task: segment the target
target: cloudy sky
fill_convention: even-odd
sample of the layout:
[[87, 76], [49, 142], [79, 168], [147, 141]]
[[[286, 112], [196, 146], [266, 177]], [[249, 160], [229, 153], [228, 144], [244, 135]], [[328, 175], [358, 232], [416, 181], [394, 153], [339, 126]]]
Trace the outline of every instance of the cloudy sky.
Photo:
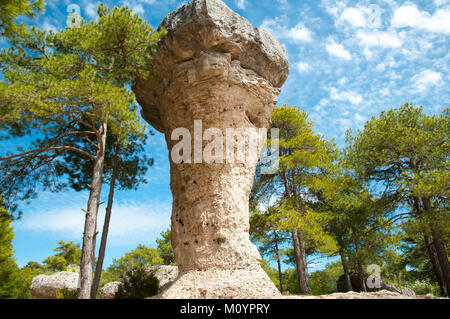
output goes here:
[[[427, 113], [436, 113], [449, 106], [450, 18], [450, 0], [406, 1], [381, 0], [359, 1], [316, 0], [312, 1], [286, 0], [225, 0], [226, 4], [250, 21], [253, 25], [267, 29], [287, 48], [291, 65], [291, 72], [279, 98], [279, 105], [285, 104], [298, 105], [307, 111], [314, 122], [316, 130], [329, 139], [334, 138], [340, 147], [345, 145], [344, 136], [347, 128], [361, 128], [365, 121], [382, 110], [399, 106], [405, 102], [423, 105]], [[142, 243], [153, 247], [157, 234], [169, 226], [172, 198], [170, 193], [168, 155], [163, 136], [157, 133], [149, 140], [148, 153], [155, 158], [155, 166], [150, 169], [148, 175], [149, 184], [143, 186], [136, 192], [118, 192], [112, 222], [105, 265]], [[15, 254], [19, 264], [23, 265], [32, 260], [41, 262], [45, 257], [53, 254], [52, 250], [60, 239], [81, 242], [83, 227], [83, 214], [80, 210], [86, 206], [87, 194], [69, 192], [58, 194], [44, 194], [27, 206], [23, 206], [24, 214], [23, 219], [14, 223], [16, 236], [14, 240]], [[97, 2], [84, 0], [48, 0], [47, 10], [34, 23], [45, 30], [65, 28], [68, 8], [73, 4], [79, 5], [81, 15], [85, 20], [95, 19]], [[128, 5], [155, 27], [168, 14], [187, 1], [177, 0], [136, 0], [114, 1], [106, 0], [107, 5]], [[98, 219], [101, 228], [104, 208]]]

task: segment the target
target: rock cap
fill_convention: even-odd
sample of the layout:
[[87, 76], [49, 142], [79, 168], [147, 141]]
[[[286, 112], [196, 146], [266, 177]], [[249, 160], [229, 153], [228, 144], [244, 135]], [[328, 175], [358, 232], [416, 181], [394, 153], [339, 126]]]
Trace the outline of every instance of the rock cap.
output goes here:
[[233, 11], [222, 0], [193, 0], [166, 16], [160, 25], [159, 29], [164, 27], [168, 32], [167, 36], [163, 39], [160, 47], [161, 51], [170, 50], [176, 60], [182, 61], [191, 58], [198, 52], [211, 50], [222, 52], [231, 53], [233, 60], [239, 60], [242, 67], [253, 70], [267, 80], [275, 87], [280, 88], [284, 83], [289, 73], [289, 63], [286, 50], [270, 33], [263, 29], [253, 27], [249, 21]]

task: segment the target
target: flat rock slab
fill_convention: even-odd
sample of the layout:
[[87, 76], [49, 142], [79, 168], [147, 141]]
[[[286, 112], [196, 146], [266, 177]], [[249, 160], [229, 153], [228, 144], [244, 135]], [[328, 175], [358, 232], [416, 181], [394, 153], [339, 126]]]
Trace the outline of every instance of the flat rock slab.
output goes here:
[[375, 292], [353, 292], [353, 291], [345, 293], [335, 293], [327, 295], [313, 296], [283, 296], [282, 299], [439, 299], [441, 298], [430, 295], [418, 296], [412, 296], [398, 293], [386, 290], [382, 290]]
[[49, 275], [39, 275], [33, 278], [30, 288], [30, 291], [33, 298], [46, 299], [56, 299], [56, 292], [65, 288], [71, 291], [76, 291], [78, 286], [78, 280], [79, 274], [76, 272], [64, 271]]

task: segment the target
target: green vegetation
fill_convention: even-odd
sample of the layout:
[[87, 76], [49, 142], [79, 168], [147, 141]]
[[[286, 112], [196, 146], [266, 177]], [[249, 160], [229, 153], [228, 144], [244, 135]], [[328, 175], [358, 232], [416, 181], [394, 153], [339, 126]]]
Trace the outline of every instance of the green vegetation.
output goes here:
[[[0, 53], [0, 121], [1, 139], [25, 140], [28, 148], [0, 155], [0, 298], [30, 298], [29, 287], [33, 276], [67, 270], [80, 271], [81, 287], [79, 294], [63, 290], [58, 292], [58, 299], [95, 298], [99, 287], [108, 282], [120, 280], [124, 283], [116, 298], [143, 298], [157, 294], [159, 282], [147, 267], [175, 264], [170, 230], [162, 231], [156, 248], [140, 245], [112, 263], [107, 269], [103, 270], [109, 224], [112, 215], [115, 189], [135, 189], [146, 181], [145, 174], [154, 161], [143, 153], [150, 133], [142, 123], [135, 97], [130, 88], [138, 76], [149, 79], [152, 75], [152, 54], [165, 30], [156, 31], [128, 7], [110, 9], [102, 3], [98, 8], [99, 19], [54, 33], [16, 23], [23, 16], [34, 17], [44, 8], [44, 0], [5, 0], [0, 3], [0, 34], [10, 45]], [[272, 175], [261, 174], [262, 162], [258, 165], [253, 188], [250, 195], [250, 235], [264, 259], [261, 265], [281, 292], [295, 294], [328, 294], [338, 291], [338, 278], [344, 278], [346, 290], [368, 290], [365, 280], [367, 265], [380, 265], [382, 280], [414, 290], [418, 294], [450, 295], [450, 280], [449, 149], [450, 133], [449, 108], [435, 115], [425, 114], [422, 108], [407, 103], [402, 106], [386, 110], [368, 120], [362, 129], [347, 131], [346, 146], [342, 149], [316, 132], [306, 112], [299, 107], [284, 105], [275, 109], [272, 118], [272, 128], [279, 128], [280, 170]], [[54, 254], [40, 262], [31, 261], [23, 268], [18, 267], [14, 258], [12, 221], [21, 216], [19, 203], [33, 199], [43, 190], [58, 192], [68, 188], [89, 192], [82, 246], [73, 242], [59, 241]], [[101, 193], [106, 183], [110, 186], [104, 226], [97, 261], [95, 255], [97, 218]], [[338, 259], [319, 271], [309, 272], [312, 259], [331, 257]], [[216, 237], [216, 245], [224, 244], [225, 238]]]
[[[418, 293], [435, 292], [438, 285], [441, 296], [449, 296], [450, 272], [448, 257], [450, 220], [448, 212], [449, 150], [450, 125], [447, 108], [439, 115], [425, 115], [420, 107], [415, 107], [408, 103], [400, 107], [384, 112], [368, 121], [362, 130], [347, 133], [347, 147], [341, 151], [318, 135], [314, 133], [305, 113], [296, 107], [284, 106], [276, 109], [272, 119], [273, 126], [280, 128], [280, 170], [278, 174], [268, 176], [257, 173], [251, 196], [251, 237], [258, 245], [263, 255], [280, 263], [283, 257], [296, 268], [282, 272], [279, 265], [277, 280], [273, 279], [273, 269], [264, 268], [281, 289], [292, 293], [309, 294], [328, 293], [336, 291], [336, 280], [344, 274], [347, 290], [353, 290], [350, 273], [358, 273], [360, 290], [366, 291], [367, 265], [376, 264], [381, 267], [381, 275], [384, 280], [398, 285], [415, 289]], [[325, 270], [308, 274], [307, 256], [338, 256], [341, 262], [328, 265]]]
[[0, 4], [0, 35], [9, 35], [21, 28], [24, 28], [24, 25], [17, 25], [16, 19], [24, 15], [29, 17], [33, 17], [37, 15], [44, 8], [45, 4], [44, 0], [37, 0], [33, 1], [29, 0], [2, 0]]
[[[17, 200], [29, 199], [36, 194], [37, 184], [52, 191], [61, 191], [66, 185], [56, 182], [58, 177], [68, 175], [70, 184], [75, 188], [84, 189], [88, 180], [90, 194], [87, 206], [81, 264], [81, 281], [80, 298], [89, 298], [91, 291], [97, 218], [108, 150], [112, 155], [111, 194], [108, 207], [110, 216], [115, 178], [132, 189], [140, 180], [138, 169], [149, 164], [145, 157], [133, 161], [128, 165], [122, 165], [122, 159], [132, 157], [141, 150], [138, 143], [145, 141], [145, 128], [141, 122], [134, 95], [127, 87], [133, 84], [135, 76], [150, 77], [151, 58], [148, 53], [155, 49], [158, 39], [164, 32], [156, 32], [136, 14], [126, 7], [110, 9], [101, 3], [98, 8], [99, 19], [56, 33], [47, 33], [36, 28], [21, 28], [9, 35], [11, 47], [0, 54], [0, 61], [4, 78], [0, 85], [1, 95], [0, 126], [15, 138], [39, 136], [32, 144], [30, 149], [0, 158], [0, 166], [5, 173], [0, 182], [0, 188], [9, 209], [15, 210]], [[107, 230], [105, 228], [100, 257], [99, 272], [102, 266]], [[95, 287], [92, 292], [95, 297]]]
[[142, 299], [153, 296], [157, 294], [159, 290], [159, 280], [153, 273], [148, 271], [142, 263], [137, 263], [139, 264], [134, 264], [131, 268], [127, 270], [125, 274], [121, 276], [122, 285], [119, 286], [118, 290], [115, 295], [115, 299]]

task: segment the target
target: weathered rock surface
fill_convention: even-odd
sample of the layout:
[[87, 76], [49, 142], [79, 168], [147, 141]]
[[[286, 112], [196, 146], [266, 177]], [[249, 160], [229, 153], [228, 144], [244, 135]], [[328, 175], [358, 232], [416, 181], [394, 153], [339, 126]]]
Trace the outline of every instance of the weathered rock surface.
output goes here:
[[410, 296], [390, 291], [386, 290], [381, 290], [376, 292], [355, 292], [353, 291], [345, 293], [335, 293], [327, 295], [315, 296], [283, 296], [283, 298], [290, 299], [440, 299], [431, 295], [423, 296]]
[[[249, 22], [235, 13], [219, 0], [194, 0], [167, 16], [161, 24], [168, 32], [153, 57], [154, 74], [160, 75], [157, 79], [147, 80], [138, 79], [133, 89], [142, 108], [143, 117], [159, 131], [164, 132], [169, 151], [179, 142], [171, 139], [172, 132], [178, 128], [187, 128], [194, 140], [194, 121], [202, 120], [201, 132], [213, 127], [226, 137], [226, 128], [267, 128], [282, 85], [287, 77], [289, 63], [285, 49], [267, 32], [251, 26]], [[261, 256], [249, 239], [248, 198], [261, 148], [250, 143], [259, 137], [256, 132], [249, 134], [244, 148], [252, 150], [245, 162], [220, 161], [195, 163], [189, 160], [177, 165], [171, 160], [171, 188], [173, 196], [172, 225], [172, 242], [176, 262], [180, 271], [178, 279], [162, 294], [162, 298], [185, 298], [206, 296], [210, 298], [229, 297], [244, 298], [269, 298], [279, 296], [277, 289], [260, 267]]]
[[114, 299], [114, 297], [118, 289], [121, 284], [121, 282], [117, 281], [113, 281], [115, 282], [111, 282], [104, 285], [100, 291], [100, 299]]
[[178, 266], [173, 266], [164, 265], [160, 266], [154, 266], [149, 269], [158, 278], [159, 282], [160, 289], [163, 290], [167, 287], [178, 277], [179, 273]]
[[63, 271], [50, 275], [39, 275], [33, 278], [30, 288], [31, 294], [33, 298], [48, 299], [56, 299], [56, 292], [65, 288], [71, 291], [76, 291], [78, 286], [78, 273], [74, 272], [67, 271]]
[[[170, 87], [174, 78], [180, 77], [188, 82], [181, 87], [192, 87], [202, 81], [200, 77], [209, 71], [211, 82], [215, 65], [208, 65], [207, 60], [201, 59], [200, 54], [211, 52], [227, 58], [239, 67], [242, 71], [251, 70], [257, 77], [267, 82], [275, 88], [279, 88], [284, 84], [289, 72], [289, 64], [286, 50], [264, 29], [255, 28], [245, 19], [230, 9], [221, 0], [194, 0], [168, 15], [160, 24], [160, 28], [165, 28], [168, 32], [167, 36], [161, 41], [158, 51], [154, 56], [153, 65], [156, 72], [160, 74], [161, 85], [139, 79], [134, 89], [138, 100], [143, 109], [142, 115], [154, 128], [162, 132], [167, 132], [162, 120], [161, 108], [170, 113], [176, 112], [170, 102], [168, 106], [161, 99], [161, 92], [155, 92]], [[184, 103], [176, 103], [179, 109], [182, 109]], [[195, 72], [193, 65], [197, 66], [197, 71], [205, 72]], [[220, 74], [220, 69], [215, 71]], [[177, 94], [171, 97], [175, 98]]]

